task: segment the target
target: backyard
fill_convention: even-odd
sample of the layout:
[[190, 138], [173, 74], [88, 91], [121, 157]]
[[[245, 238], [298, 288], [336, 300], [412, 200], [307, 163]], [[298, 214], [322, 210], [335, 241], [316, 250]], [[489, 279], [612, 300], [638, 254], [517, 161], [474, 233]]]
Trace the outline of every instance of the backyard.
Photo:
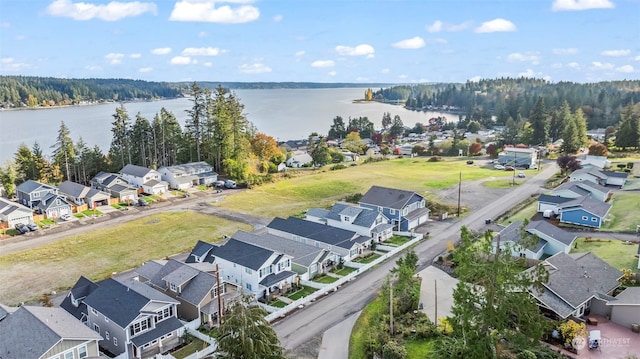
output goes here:
[[0, 293], [0, 302], [7, 305], [37, 299], [45, 293], [62, 290], [71, 287], [81, 275], [94, 280], [99, 280], [110, 276], [112, 272], [119, 272], [140, 266], [144, 262], [191, 250], [199, 239], [211, 242], [221, 241], [222, 236], [231, 234], [238, 230], [251, 230], [250, 226], [195, 212], [184, 211], [158, 214], [132, 221], [112, 228], [90, 231], [37, 248], [0, 257], [0, 273], [3, 279], [3, 289]]
[[629, 231], [636, 232], [636, 225], [640, 225], [640, 210], [638, 210], [638, 200], [640, 196], [637, 192], [628, 193], [622, 192], [616, 192], [612, 197], [610, 203], [612, 206], [601, 229], [612, 231]]
[[287, 295], [288, 298], [295, 301], [303, 297], [305, 297], [316, 291], [316, 289], [311, 287], [302, 285], [300, 289], [292, 293]]
[[637, 252], [638, 246], [637, 244], [626, 244], [622, 241], [614, 239], [594, 239], [588, 242], [587, 242], [584, 237], [576, 239], [576, 247], [571, 249], [571, 253], [580, 252], [591, 252], [607, 263], [618, 269], [622, 269], [626, 268], [633, 269], [637, 268], [637, 264], [638, 260], [635, 256]]

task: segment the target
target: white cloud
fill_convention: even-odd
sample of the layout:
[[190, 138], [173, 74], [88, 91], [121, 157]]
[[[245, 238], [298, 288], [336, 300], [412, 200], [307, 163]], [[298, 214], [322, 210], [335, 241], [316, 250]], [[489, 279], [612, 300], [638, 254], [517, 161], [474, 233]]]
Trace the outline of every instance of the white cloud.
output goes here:
[[640, 55], [636, 56], [634, 58], [635, 61], [640, 61]]
[[1, 28], [9, 28], [11, 27], [11, 23], [7, 22], [1, 22], [0, 25]]
[[608, 0], [555, 0], [552, 5], [552, 11], [577, 11], [593, 9], [600, 9], [615, 8], [615, 4]]
[[144, 67], [137, 70], [141, 73], [145, 73], [153, 71], [153, 68], [151, 67]]
[[336, 46], [335, 50], [339, 55], [346, 56], [365, 56], [368, 58], [374, 57], [375, 49], [371, 45], [365, 44], [361, 44], [354, 47], [344, 46], [342, 45]]
[[2, 68], [4, 71], [13, 72], [18, 72], [27, 69], [31, 67], [29, 64], [16, 62], [14, 58], [8, 57], [4, 58], [0, 58], [0, 64], [2, 64]]
[[173, 57], [170, 61], [171, 64], [178, 65], [186, 65], [191, 64], [194, 62], [193, 61], [190, 57], [182, 56], [175, 56], [177, 57]]
[[400, 74], [398, 77], [398, 78], [403, 80], [407, 78], [408, 76], [404, 74]]
[[114, 65], [123, 63], [122, 62], [122, 60], [125, 56], [124, 54], [120, 53], [110, 53], [106, 55], [105, 54], [105, 58], [110, 64]]
[[301, 56], [305, 55], [305, 51], [301, 50], [302, 51], [297, 51], [294, 55], [297, 57], [301, 57]]
[[433, 24], [426, 26], [426, 30], [431, 33], [435, 33], [443, 31], [446, 32], [456, 32], [464, 30], [468, 28], [473, 24], [469, 21], [458, 24], [453, 24], [445, 23], [437, 19]]
[[239, 70], [241, 73], [250, 74], [257, 74], [268, 73], [272, 71], [273, 70], [269, 67], [261, 63], [256, 63], [252, 64], [243, 64], [239, 66]]
[[164, 47], [166, 48], [157, 48], [152, 50], [151, 53], [155, 55], [165, 55], [171, 53], [172, 49], [168, 47]]
[[572, 63], [568, 63], [567, 66], [573, 69], [580, 70], [581, 67], [579, 63], [575, 62], [570, 62]]
[[387, 74], [390, 73], [390, 69], [389, 68], [385, 68], [381, 70], [382, 75], [383, 74]]
[[559, 69], [563, 67], [563, 64], [561, 63], [553, 63], [552, 65], [551, 63], [551, 68], [555, 69]]
[[596, 61], [595, 61], [591, 63], [591, 69], [596, 70], [610, 70], [614, 68], [614, 65], [610, 63], [603, 63]]
[[327, 74], [330, 76], [336, 76], [337, 72], [335, 71], [331, 71]]
[[131, 58], [138, 59], [136, 58], [141, 58], [142, 55], [139, 53], [132, 53], [134, 54], [130, 54], [129, 57]]
[[169, 18], [170, 21], [205, 22], [224, 23], [230, 24], [235, 23], [244, 23], [253, 21], [258, 19], [260, 14], [259, 9], [251, 5], [242, 5], [233, 8], [228, 5], [224, 5], [216, 7], [217, 3], [246, 3], [251, 1], [233, 1], [225, 0], [221, 1], [213, 0], [183, 0], [177, 2]]
[[516, 26], [510, 21], [500, 18], [498, 18], [490, 21], [484, 22], [478, 27], [475, 30], [476, 33], [481, 33], [502, 32], [512, 32], [517, 30]]
[[82, 2], [74, 3], [70, 0], [54, 0], [46, 9], [46, 13], [52, 16], [61, 17], [68, 17], [76, 20], [87, 21], [95, 18], [107, 21], [116, 21], [125, 18], [138, 16], [147, 13], [151, 13], [157, 16], [157, 7], [155, 3], [134, 1], [135, 2], [124, 2], [112, 1], [105, 5], [101, 5]]
[[281, 22], [283, 19], [283, 15], [279, 14], [273, 17], [273, 21], [276, 22]]
[[425, 46], [425, 41], [420, 37], [417, 36], [409, 39], [405, 39], [392, 44], [393, 47], [401, 49], [416, 49], [421, 48]]
[[84, 67], [86, 68], [85, 69], [89, 71], [94, 72], [101, 71], [102, 69], [102, 67], [95, 65], [88, 65]]
[[604, 56], [614, 57], [627, 56], [631, 54], [631, 51], [628, 49], [620, 49], [616, 50], [606, 50], [601, 52], [601, 55]]
[[469, 77], [468, 81], [473, 82], [478, 82], [483, 78], [480, 76], [475, 76], [470, 78]]
[[225, 51], [218, 48], [210, 47], [203, 48], [205, 47], [201, 48], [185, 48], [180, 55], [189, 57], [192, 56], [217, 56]]
[[545, 75], [541, 72], [536, 72], [531, 69], [527, 69], [526, 71], [518, 73], [518, 77], [537, 78], [542, 78], [548, 81], [551, 79], [549, 75]]
[[615, 70], [619, 72], [626, 73], [630, 73], [634, 72], [634, 67], [631, 65], [622, 65], [624, 66], [617, 67]]
[[512, 53], [507, 56], [507, 60], [512, 62], [516, 61], [521, 62], [529, 62], [535, 65], [539, 64], [540, 62], [540, 57], [538, 53], [534, 52], [529, 52], [525, 53]]
[[208, 67], [212, 67], [213, 65], [213, 63], [211, 62], [207, 62], [203, 63], [203, 66]]
[[356, 81], [365, 82], [365, 81], [369, 81], [370, 80], [366, 77], [356, 77]]
[[333, 67], [335, 64], [336, 63], [332, 60], [315, 60], [317, 61], [313, 61], [311, 64], [312, 67], [322, 68], [327, 67]]
[[551, 50], [554, 55], [574, 55], [578, 53], [578, 49], [576, 48], [555, 48]]

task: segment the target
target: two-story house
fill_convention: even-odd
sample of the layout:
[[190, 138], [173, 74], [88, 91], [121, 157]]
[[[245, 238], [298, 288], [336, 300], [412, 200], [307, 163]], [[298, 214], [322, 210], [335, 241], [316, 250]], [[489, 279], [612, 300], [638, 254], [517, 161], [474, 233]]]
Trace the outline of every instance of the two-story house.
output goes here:
[[96, 358], [100, 356], [98, 342], [103, 339], [99, 334], [87, 327], [81, 322], [61, 308], [52, 307], [22, 306], [7, 314], [4, 318], [0, 317], [0, 358], [28, 358], [47, 359], [51, 358], [62, 359]]
[[297, 274], [291, 270], [291, 256], [230, 238], [225, 244], [218, 246], [201, 241], [197, 243], [187, 259], [187, 263], [205, 262], [218, 264], [224, 281], [241, 286], [245, 292], [252, 294], [259, 298], [267, 298], [290, 288], [296, 281]]
[[13, 202], [3, 197], [0, 197], [0, 228], [13, 228], [16, 224], [20, 223], [25, 224], [33, 223], [33, 211], [25, 206], [15, 202]]
[[551, 256], [561, 252], [568, 254], [573, 246], [577, 237], [576, 235], [559, 228], [548, 222], [543, 220], [531, 221], [523, 230], [523, 221], [516, 221], [500, 231], [493, 239], [492, 244], [495, 252], [499, 244], [501, 250], [510, 249], [512, 256], [523, 257], [540, 260], [544, 255]]
[[389, 223], [389, 219], [384, 216], [381, 212], [367, 208], [355, 206], [343, 202], [339, 202], [334, 204], [330, 210], [318, 208], [312, 208], [307, 211], [305, 215], [305, 219], [319, 223], [356, 232], [362, 236], [370, 237], [377, 242], [382, 242], [393, 235], [393, 225]]
[[98, 172], [90, 181], [91, 187], [106, 192], [110, 193], [111, 197], [116, 198], [123, 203], [134, 203], [138, 201], [138, 193], [136, 188], [132, 186], [118, 174], [103, 172]]
[[72, 214], [72, 207], [62, 195], [60, 195], [57, 188], [49, 185], [30, 180], [29, 180], [17, 186], [16, 190], [18, 202], [34, 210], [39, 213], [44, 214], [49, 218], [55, 219], [65, 214]]
[[622, 187], [626, 182], [627, 176], [628, 178], [628, 173], [624, 172], [604, 171], [596, 167], [592, 167], [587, 169], [580, 169], [575, 171], [571, 173], [570, 177], [570, 181], [589, 181], [594, 182], [603, 186], [609, 185]]
[[111, 278], [92, 284], [87, 278], [81, 278], [63, 301], [61, 307], [78, 317], [82, 318], [86, 325], [104, 338], [99, 343], [100, 347], [107, 351], [116, 355], [125, 354], [127, 358], [147, 358], [170, 350], [180, 344], [182, 334], [184, 330], [183, 325], [177, 317], [177, 307], [180, 302], [134, 279], [118, 280]]
[[169, 183], [170, 188], [178, 190], [182, 190], [200, 185], [209, 185], [217, 181], [218, 175], [213, 169], [213, 167], [204, 161], [199, 161], [180, 165], [159, 167], [158, 171], [161, 175], [161, 179]]
[[329, 250], [337, 254], [345, 261], [350, 261], [362, 254], [367, 247], [371, 244], [371, 237], [367, 236], [362, 236], [355, 232], [318, 223], [294, 217], [289, 217], [286, 219], [275, 217], [267, 226], [268, 233], [277, 236], [308, 245]]
[[430, 211], [426, 206], [426, 201], [424, 197], [414, 192], [377, 186], [372, 186], [359, 201], [360, 206], [381, 212], [389, 221], [394, 227], [394, 231], [409, 232], [428, 221]]
[[57, 186], [60, 194], [64, 195], [69, 202], [77, 206], [87, 205], [89, 209], [93, 209], [100, 205], [109, 205], [110, 194], [97, 189], [89, 187], [70, 181], [65, 181]]
[[168, 191], [168, 183], [162, 180], [159, 172], [146, 167], [128, 164], [123, 168], [121, 169], [120, 173], [123, 179], [136, 188], [142, 188], [143, 193], [161, 195]]
[[179, 301], [178, 312], [179, 318], [190, 322], [195, 320], [212, 325], [217, 322], [219, 311], [219, 304], [223, 309], [227, 302], [233, 299], [238, 293], [233, 285], [228, 285], [221, 279], [219, 284], [216, 275], [199, 269], [191, 265], [172, 259], [166, 260], [149, 261], [136, 270], [140, 280], [167, 295]]

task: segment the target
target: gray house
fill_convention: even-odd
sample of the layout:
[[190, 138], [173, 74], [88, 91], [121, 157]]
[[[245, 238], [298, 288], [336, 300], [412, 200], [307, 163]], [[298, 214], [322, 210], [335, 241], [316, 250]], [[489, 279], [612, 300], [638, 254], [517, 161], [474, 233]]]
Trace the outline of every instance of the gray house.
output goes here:
[[95, 188], [88, 187], [71, 181], [66, 181], [57, 186], [60, 194], [65, 195], [68, 201], [78, 206], [86, 204], [91, 210], [99, 205], [109, 205], [110, 193], [102, 191]]
[[550, 256], [561, 252], [568, 254], [576, 240], [577, 236], [555, 226], [547, 221], [541, 220], [530, 222], [524, 229], [525, 233], [533, 237], [523, 240], [521, 231], [523, 223], [520, 221], [514, 222], [499, 232], [498, 236], [494, 237], [492, 244], [495, 249], [498, 245], [498, 240], [502, 249], [509, 248], [514, 256], [524, 257], [532, 259], [540, 259], [545, 255]]
[[312, 208], [307, 211], [305, 215], [305, 219], [338, 228], [354, 231], [363, 236], [369, 237], [378, 242], [382, 242], [393, 235], [393, 225], [389, 223], [389, 219], [384, 216], [381, 212], [367, 208], [351, 205], [343, 202], [339, 202], [334, 204], [330, 210], [318, 208]]
[[49, 307], [21, 306], [11, 313], [0, 319], [0, 358], [40, 358], [44, 359], [53, 358], [71, 359], [90, 358], [96, 358], [100, 356], [98, 342], [102, 337], [61, 308]]
[[633, 324], [640, 325], [640, 287], [628, 287], [607, 303], [610, 310], [609, 314], [612, 321], [627, 328], [631, 328]]
[[339, 255], [329, 250], [290, 240], [266, 233], [258, 234], [241, 231], [237, 231], [231, 238], [268, 249], [277, 252], [283, 253], [292, 257], [292, 271], [296, 272], [302, 280], [309, 280], [319, 274], [324, 273], [329, 263], [336, 263], [339, 259]]
[[359, 206], [381, 212], [389, 221], [394, 226], [394, 230], [404, 232], [409, 232], [428, 221], [430, 211], [426, 206], [426, 199], [422, 196], [414, 192], [378, 186], [372, 186], [363, 196], [359, 202]]
[[149, 168], [130, 164], [127, 164], [120, 172], [122, 178], [135, 188], [141, 188], [144, 193], [151, 194], [160, 195], [168, 191], [168, 183], [162, 180], [159, 172]]
[[25, 206], [2, 197], [0, 197], [0, 222], [6, 223], [8, 228], [12, 228], [16, 224], [20, 223], [25, 224], [33, 223], [33, 211]]
[[158, 291], [147, 285], [133, 279], [121, 281], [111, 278], [95, 283], [90, 281], [85, 278], [81, 278], [72, 289], [64, 300], [61, 306], [75, 316], [82, 318], [86, 325], [104, 338], [99, 343], [100, 347], [116, 355], [124, 354], [128, 358], [145, 358], [168, 351], [180, 344], [180, 339], [184, 330], [183, 325], [177, 317], [177, 306], [180, 302]]
[[576, 181], [564, 183], [554, 189], [551, 193], [551, 195], [567, 198], [576, 198], [584, 196], [590, 196], [595, 199], [605, 202], [609, 200], [611, 195], [611, 191], [610, 189], [589, 180], [585, 180], [583, 181]]
[[60, 195], [57, 188], [49, 185], [30, 180], [29, 180], [16, 187], [18, 201], [22, 204], [44, 214], [49, 218], [55, 219], [65, 214], [71, 214], [73, 209], [64, 197]]
[[217, 181], [218, 175], [208, 163], [203, 161], [199, 162], [194, 162], [180, 165], [159, 167], [158, 171], [161, 175], [162, 180], [169, 183], [170, 188], [180, 190], [189, 188], [200, 185], [209, 185]]
[[119, 175], [117, 174], [104, 172], [100, 172], [90, 180], [90, 186], [102, 191], [110, 193], [111, 197], [118, 198], [121, 203], [130, 203], [138, 201], [138, 193], [136, 188], [132, 186]]

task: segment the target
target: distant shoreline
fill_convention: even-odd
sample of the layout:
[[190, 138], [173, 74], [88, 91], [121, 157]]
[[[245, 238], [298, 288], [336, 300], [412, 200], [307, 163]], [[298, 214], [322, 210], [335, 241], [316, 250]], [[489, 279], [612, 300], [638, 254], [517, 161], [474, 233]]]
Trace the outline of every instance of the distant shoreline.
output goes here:
[[0, 108], [0, 112], [3, 111], [32, 111], [65, 108], [80, 107], [101, 105], [110, 104], [122, 104], [131, 103], [152, 102], [177, 99], [184, 98], [184, 96], [179, 97], [171, 97], [154, 99], [146, 100], [138, 100], [116, 101], [109, 101], [86, 103], [66, 105], [45, 106], [31, 107], [4, 107]]

